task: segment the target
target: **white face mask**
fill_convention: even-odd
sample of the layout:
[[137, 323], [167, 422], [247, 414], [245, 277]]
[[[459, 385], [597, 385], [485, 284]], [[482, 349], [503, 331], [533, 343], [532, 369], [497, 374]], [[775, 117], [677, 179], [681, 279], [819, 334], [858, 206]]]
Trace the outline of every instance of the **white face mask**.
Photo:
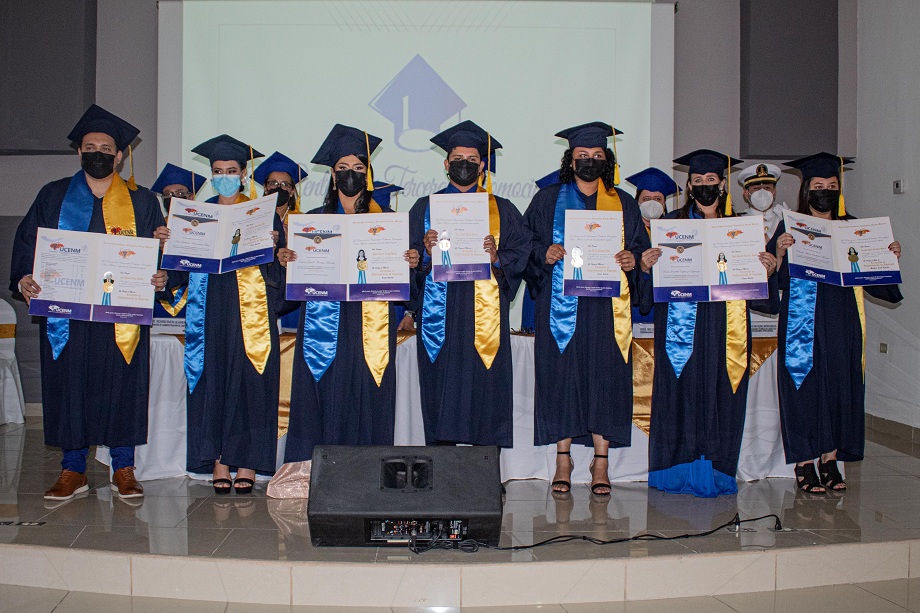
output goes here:
[[655, 200], [647, 200], [640, 203], [640, 210], [643, 217], [648, 220], [660, 218], [664, 213], [664, 208], [662, 204]]
[[761, 189], [752, 193], [750, 196], [750, 200], [752, 207], [761, 212], [765, 211], [773, 205], [775, 196], [765, 189]]

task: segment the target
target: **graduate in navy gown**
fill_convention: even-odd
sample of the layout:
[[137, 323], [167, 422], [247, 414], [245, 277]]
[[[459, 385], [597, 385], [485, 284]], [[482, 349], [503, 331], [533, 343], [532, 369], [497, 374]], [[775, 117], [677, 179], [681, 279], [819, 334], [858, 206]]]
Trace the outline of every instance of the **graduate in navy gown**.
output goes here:
[[[523, 217], [532, 237], [532, 253], [524, 277], [535, 300], [535, 445], [556, 444], [557, 460], [552, 489], [558, 492], [569, 492], [572, 467], [570, 449], [572, 442], [594, 446], [595, 458], [591, 465], [593, 494], [609, 496], [608, 449], [630, 446], [632, 425], [632, 370], [630, 305], [643, 290], [637, 269], [642, 253], [651, 245], [633, 196], [615, 187], [616, 159], [606, 142], [615, 132], [608, 124], [594, 122], [565, 130], [555, 135], [568, 140], [569, 147], [561, 159], [560, 182], [538, 190]], [[564, 211], [570, 209], [623, 210], [624, 246], [615, 256], [627, 279], [618, 298], [568, 297], [562, 295]], [[621, 314], [619, 324], [614, 320], [614, 308]], [[622, 338], [616, 338], [615, 325], [620, 327]]]
[[[314, 446], [326, 444], [345, 445], [393, 445], [396, 381], [396, 316], [393, 302], [306, 301], [301, 306], [293, 369], [289, 425], [284, 462], [311, 461]], [[370, 156], [382, 140], [355, 128], [336, 124], [310, 163], [330, 166], [332, 175], [324, 205], [309, 213], [350, 214], [393, 211], [379, 205], [373, 198]], [[382, 352], [365, 353], [365, 326], [369, 337], [377, 334], [377, 325], [382, 325], [386, 331], [386, 343]], [[296, 259], [296, 253], [289, 249], [281, 249], [278, 256], [283, 266]], [[408, 249], [404, 255], [409, 266], [418, 265], [418, 253]]]
[[[773, 254], [762, 252], [759, 257], [768, 275], [769, 298], [761, 301], [701, 302], [672, 302], [658, 304], [655, 309], [655, 362], [650, 431], [649, 486], [673, 493], [690, 493], [704, 498], [738, 491], [735, 479], [745, 418], [751, 341], [749, 310], [752, 306], [765, 312], [776, 313], [779, 305], [774, 273], [776, 266]], [[683, 207], [668, 214], [667, 219], [706, 219], [731, 216], [730, 197], [726, 192], [725, 170], [741, 161], [705, 148], [676, 159], [675, 163], [688, 166], [687, 200]], [[727, 337], [746, 342], [739, 356], [727, 351]], [[729, 337], [726, 326], [729, 319], [740, 320]], [[652, 249], [654, 264], [661, 255], [661, 249]], [[728, 362], [733, 363], [734, 380], [728, 371]]]
[[[280, 352], [276, 314], [283, 300], [284, 271], [276, 261], [221, 274], [170, 274], [170, 286], [188, 283], [188, 302], [186, 308], [185, 368], [189, 388], [187, 419], [188, 423], [187, 468], [191, 473], [212, 473], [216, 494], [247, 494], [252, 492], [256, 473], [271, 474], [275, 471], [280, 367]], [[263, 155], [243, 142], [224, 134], [196, 146], [192, 151], [208, 159], [211, 167], [211, 183], [217, 195], [206, 202], [230, 205], [250, 200], [242, 192], [248, 161]], [[231, 486], [231, 473], [234, 469], [237, 475]], [[279, 238], [275, 229], [272, 238]]]
[[[424, 256], [414, 275], [414, 290], [419, 306], [417, 348], [422, 410], [427, 444], [460, 443], [511, 447], [513, 436], [512, 361], [509, 316], [510, 303], [516, 296], [530, 252], [530, 236], [524, 227], [521, 214], [513, 203], [490, 193], [490, 207], [496, 206], [498, 224], [483, 239], [483, 250], [490, 255], [492, 279], [484, 281], [435, 282], [432, 276], [431, 250], [438, 239], [438, 229], [430, 224], [430, 199], [427, 195], [417, 201], [410, 211], [411, 246]], [[448, 154], [443, 164], [450, 182], [438, 195], [485, 191], [481, 185], [486, 161], [502, 145], [472, 121], [467, 120], [436, 135], [430, 140]], [[477, 327], [488, 326], [489, 336], [477, 347]]]
[[[116, 341], [116, 324], [39, 317], [41, 373], [45, 445], [63, 449], [62, 474], [44, 498], [51, 500], [67, 500], [88, 489], [85, 465], [89, 446], [108, 445], [112, 456], [113, 488], [123, 498], [141, 497], [144, 491], [134, 478], [134, 446], [147, 443], [147, 414], [149, 379], [149, 326], [124, 326], [127, 342]], [[40, 298], [41, 286], [46, 280], [32, 278], [37, 228], [58, 228], [64, 230], [148, 237], [164, 222], [156, 197], [147, 189], [133, 185], [133, 177], [126, 183], [117, 173], [123, 154], [140, 132], [135, 127], [94, 104], [84, 114], [68, 137], [78, 152], [82, 169], [73, 176], [52, 182], [42, 188], [18, 228], [13, 245], [10, 290], [28, 303]], [[157, 290], [163, 290], [168, 274], [161, 270], [150, 280]]]
[[[153, 192], [161, 195], [165, 215], [169, 214], [172, 198], [178, 198], [188, 200], [195, 200], [197, 194], [207, 181], [206, 177], [167, 162], [151, 189]], [[185, 305], [187, 301], [187, 286], [174, 288], [168, 299], [157, 300], [154, 305], [154, 319], [168, 319], [184, 326], [185, 310]], [[166, 226], [160, 226], [153, 236], [161, 240], [161, 248], [165, 245], [165, 241], [168, 237]]]
[[[794, 464], [798, 487], [809, 493], [824, 493], [827, 489], [840, 490], [847, 489], [836, 461], [862, 461], [864, 448], [864, 424], [865, 378], [863, 370], [865, 317], [863, 293], [890, 303], [899, 303], [903, 297], [897, 285], [879, 285], [860, 287], [843, 287], [790, 276], [787, 253], [805, 234], [787, 230], [781, 221], [768, 247], [780, 263], [778, 278], [783, 295], [778, 328], [778, 383], [781, 423], [786, 461]], [[822, 219], [856, 219], [846, 212], [841, 191], [843, 166], [853, 160], [823, 153], [785, 163], [800, 170], [804, 179], [799, 194], [798, 212]], [[901, 246], [896, 240], [888, 248], [900, 259]]]

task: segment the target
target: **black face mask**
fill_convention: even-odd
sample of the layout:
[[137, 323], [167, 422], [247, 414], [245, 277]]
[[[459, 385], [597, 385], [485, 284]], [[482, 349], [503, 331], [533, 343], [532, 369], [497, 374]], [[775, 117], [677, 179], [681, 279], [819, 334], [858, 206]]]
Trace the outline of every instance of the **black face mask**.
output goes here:
[[290, 200], [290, 193], [284, 189], [279, 186], [273, 190], [269, 191], [266, 195], [277, 194], [278, 198], [275, 206], [278, 208], [285, 206], [287, 206]]
[[600, 178], [603, 173], [606, 166], [606, 160], [591, 158], [589, 159], [579, 159], [575, 160], [575, 165], [574, 172], [577, 177], [586, 182], [593, 182]]
[[479, 164], [468, 160], [459, 159], [459, 160], [450, 161], [448, 169], [448, 175], [451, 180], [458, 185], [465, 187], [471, 185], [477, 181], [479, 174]]
[[833, 190], [824, 189], [820, 190], [810, 190], [808, 193], [807, 202], [810, 207], [816, 211], [822, 213], [826, 213], [832, 210], [834, 206], [838, 204], [840, 194], [839, 190]]
[[345, 170], [335, 170], [335, 184], [338, 190], [347, 197], [353, 197], [360, 193], [366, 186], [366, 173], [360, 173], [350, 169]]
[[693, 185], [691, 188], [691, 194], [694, 200], [701, 206], [710, 206], [715, 203], [721, 194], [721, 189], [719, 184], [711, 184], [709, 185]]
[[81, 155], [81, 167], [89, 176], [95, 179], [103, 179], [109, 176], [114, 172], [115, 160], [115, 155], [111, 154], [107, 154], [99, 151], [93, 152], [83, 152]]

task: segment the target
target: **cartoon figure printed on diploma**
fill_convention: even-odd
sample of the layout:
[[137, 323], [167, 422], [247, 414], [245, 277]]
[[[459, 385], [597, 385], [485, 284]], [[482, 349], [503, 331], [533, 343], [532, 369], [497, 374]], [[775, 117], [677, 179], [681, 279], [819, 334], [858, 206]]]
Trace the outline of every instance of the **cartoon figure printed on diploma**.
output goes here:
[[241, 230], [237, 228], [231, 241], [231, 247], [230, 256], [236, 256], [238, 252], [238, 247], [241, 240]]
[[579, 247], [573, 247], [571, 257], [571, 262], [574, 270], [573, 275], [573, 280], [583, 280], [582, 269], [584, 262], [582, 249]]
[[848, 249], [848, 259], [851, 264], [851, 272], [856, 273], [860, 272], [859, 259], [859, 254], [853, 246]]
[[101, 304], [104, 306], [111, 306], [111, 294], [113, 290], [115, 281], [113, 272], [108, 271], [104, 273], [103, 280], [103, 292]]
[[366, 275], [367, 265], [367, 260], [364, 249], [358, 251], [358, 255], [356, 259], [357, 263], [358, 275], [358, 284], [367, 284]]
[[438, 247], [441, 251], [442, 261], [442, 266], [448, 268], [452, 267], [449, 250], [451, 245], [449, 235], [447, 231], [442, 231], [439, 237]]
[[719, 272], [719, 285], [728, 285], [727, 276], [727, 270], [728, 266], [726, 257], [724, 253], [720, 252], [717, 259], [717, 265]]

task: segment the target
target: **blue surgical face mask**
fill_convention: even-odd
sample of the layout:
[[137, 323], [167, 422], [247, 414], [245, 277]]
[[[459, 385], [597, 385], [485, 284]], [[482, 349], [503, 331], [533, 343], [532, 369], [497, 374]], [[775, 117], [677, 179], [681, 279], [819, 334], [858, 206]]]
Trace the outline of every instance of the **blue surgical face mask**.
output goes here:
[[237, 194], [239, 192], [241, 184], [241, 179], [240, 175], [220, 174], [222, 175], [213, 175], [211, 181], [212, 186], [217, 193], [225, 197], [230, 197]]

